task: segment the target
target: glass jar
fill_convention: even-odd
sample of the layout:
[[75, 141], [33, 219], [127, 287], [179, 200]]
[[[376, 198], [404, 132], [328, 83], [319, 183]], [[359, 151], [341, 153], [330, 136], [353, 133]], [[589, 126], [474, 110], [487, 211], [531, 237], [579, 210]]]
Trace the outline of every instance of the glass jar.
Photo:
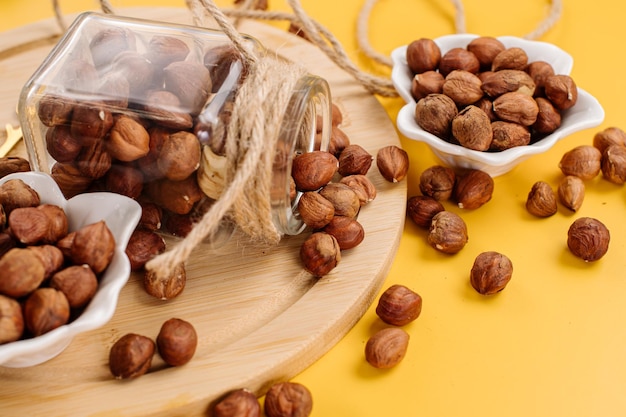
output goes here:
[[[111, 191], [135, 198], [143, 204], [155, 206], [164, 213], [163, 232], [183, 236], [221, 194], [213, 186], [203, 188], [201, 161], [211, 163], [210, 179], [221, 185], [219, 168], [225, 159], [224, 143], [237, 92], [247, 75], [248, 66], [227, 36], [222, 31], [87, 12], [80, 15], [23, 88], [18, 108], [28, 154], [33, 170], [50, 173], [67, 197], [90, 191]], [[297, 214], [298, 195], [294, 196], [291, 184], [291, 162], [296, 154], [327, 148], [330, 129], [330, 92], [326, 80], [308, 73], [298, 80], [287, 105], [279, 129], [270, 190], [272, 221], [281, 234], [296, 235], [306, 227]], [[253, 38], [244, 36], [253, 51], [263, 53], [263, 47]]]

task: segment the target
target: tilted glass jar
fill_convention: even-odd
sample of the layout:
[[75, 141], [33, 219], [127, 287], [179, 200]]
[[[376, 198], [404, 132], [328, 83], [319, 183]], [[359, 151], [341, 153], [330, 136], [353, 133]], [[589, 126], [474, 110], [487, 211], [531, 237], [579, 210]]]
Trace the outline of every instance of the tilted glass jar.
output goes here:
[[[227, 36], [222, 31], [87, 12], [80, 15], [23, 88], [18, 110], [32, 169], [51, 174], [67, 197], [90, 191], [111, 191], [129, 196], [164, 213], [163, 232], [183, 236], [220, 194], [206, 192], [200, 181], [200, 162], [203, 158], [218, 165], [225, 159], [224, 140], [238, 89], [246, 76], [248, 67]], [[291, 185], [291, 161], [296, 154], [327, 148], [330, 129], [330, 90], [324, 78], [306, 74], [295, 85], [281, 122], [278, 137], [270, 191], [272, 221], [281, 234], [298, 234], [305, 228], [297, 213], [298, 196], [294, 197]], [[257, 52], [264, 48], [253, 38], [246, 36], [246, 41]], [[211, 177], [220, 187], [218, 175]]]

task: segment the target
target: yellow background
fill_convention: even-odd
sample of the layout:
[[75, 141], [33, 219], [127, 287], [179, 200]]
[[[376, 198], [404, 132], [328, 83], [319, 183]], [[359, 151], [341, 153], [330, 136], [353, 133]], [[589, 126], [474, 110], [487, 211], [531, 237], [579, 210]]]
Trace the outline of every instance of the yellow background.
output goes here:
[[[554, 43], [574, 56], [573, 76], [578, 85], [599, 99], [607, 114], [603, 125], [572, 135], [545, 154], [532, 158], [504, 176], [496, 178], [493, 200], [476, 211], [463, 211], [448, 203], [446, 207], [462, 215], [468, 225], [470, 242], [458, 255], [444, 256], [425, 245], [425, 232], [407, 220], [400, 247], [384, 287], [397, 283], [407, 285], [422, 295], [424, 302], [422, 315], [405, 329], [412, 335], [405, 360], [392, 370], [375, 370], [362, 359], [366, 339], [381, 326], [372, 307], [338, 345], [294, 380], [308, 386], [314, 397], [313, 416], [526, 417], [530, 416], [615, 417], [626, 415], [626, 331], [624, 327], [626, 284], [625, 190], [600, 178], [588, 182], [586, 200], [576, 215], [562, 208], [550, 219], [535, 219], [524, 211], [525, 198], [533, 182], [544, 179], [555, 187], [561, 176], [557, 166], [562, 153], [579, 144], [590, 144], [595, 133], [606, 126], [626, 127], [623, 98], [626, 93], [625, 59], [622, 47], [626, 35], [622, 2], [614, 0], [567, 0], [560, 21], [540, 40]], [[370, 24], [370, 42], [375, 49], [384, 54], [419, 37], [436, 37], [454, 32], [454, 9], [447, 0], [381, 0], [376, 6]], [[500, 0], [464, 0], [467, 32], [493, 36], [506, 35], [522, 36], [530, 32], [545, 18], [550, 2], [543, 0], [505, 1]], [[372, 63], [359, 53], [355, 37], [355, 23], [363, 0], [302, 0], [307, 12], [336, 35], [351, 57], [363, 68], [388, 76], [388, 70]], [[586, 264], [571, 255], [566, 246], [567, 229], [574, 219], [583, 216], [597, 217], [612, 231], [609, 253], [597, 263]], [[477, 254], [490, 249], [509, 255], [515, 267], [512, 281], [502, 293], [492, 297], [479, 296], [469, 285], [469, 270]], [[47, 0], [0, 0], [0, 30], [5, 30], [53, 16]], [[419, 194], [417, 185], [420, 172], [437, 162], [425, 146], [401, 137], [402, 145], [410, 153], [409, 195]], [[184, 0], [112, 0], [113, 7], [148, 6], [185, 6]], [[67, 14], [96, 8], [96, 1], [63, 0], [59, 2]], [[402, 102], [400, 98], [379, 100], [394, 121]], [[285, 1], [269, 0], [272, 9], [287, 10]], [[217, 1], [221, 7], [232, 4], [227, 1]]]

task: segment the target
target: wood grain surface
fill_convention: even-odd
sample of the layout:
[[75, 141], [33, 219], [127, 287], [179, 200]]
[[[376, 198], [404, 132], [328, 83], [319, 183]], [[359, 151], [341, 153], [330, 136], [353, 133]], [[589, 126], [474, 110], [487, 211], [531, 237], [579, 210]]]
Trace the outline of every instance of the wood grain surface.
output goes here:
[[[245, 387], [261, 395], [274, 382], [292, 378], [333, 347], [362, 316], [380, 289], [396, 252], [403, 227], [407, 191], [405, 183], [387, 183], [373, 166], [368, 175], [377, 187], [378, 197], [361, 211], [359, 218], [367, 234], [361, 246], [344, 252], [341, 264], [330, 274], [317, 281], [301, 269], [298, 257], [298, 249], [306, 234], [284, 239], [278, 247], [267, 251], [234, 240], [217, 253], [198, 247], [187, 265], [188, 280], [186, 289], [178, 298], [166, 302], [154, 299], [143, 291], [140, 274], [134, 274], [121, 293], [118, 308], [112, 320], [102, 328], [78, 336], [63, 353], [48, 362], [29, 368], [0, 368], [0, 408], [2, 416], [183, 416], [206, 415], [212, 401], [231, 389]], [[304, 65], [313, 73], [326, 78], [331, 86], [334, 101], [344, 113], [343, 129], [354, 143], [358, 143], [374, 155], [383, 146], [400, 144], [394, 125], [376, 99], [314, 47], [300, 38], [271, 26], [255, 22], [241, 22], [240, 31], [258, 38], [267, 48]], [[108, 352], [113, 343], [125, 333], [134, 332], [155, 338], [163, 322], [173, 316], [192, 322], [199, 335], [198, 350], [191, 362], [180, 368], [167, 367], [157, 355], [149, 373], [133, 381], [115, 381], [108, 371]], [[18, 126], [15, 111], [21, 87], [45, 57], [58, 38], [56, 22], [48, 20], [4, 33], [0, 40], [0, 122]], [[190, 23], [190, 13], [184, 9], [119, 9], [120, 14], [166, 21]], [[25, 155], [24, 145], [20, 144], [13, 152]]]

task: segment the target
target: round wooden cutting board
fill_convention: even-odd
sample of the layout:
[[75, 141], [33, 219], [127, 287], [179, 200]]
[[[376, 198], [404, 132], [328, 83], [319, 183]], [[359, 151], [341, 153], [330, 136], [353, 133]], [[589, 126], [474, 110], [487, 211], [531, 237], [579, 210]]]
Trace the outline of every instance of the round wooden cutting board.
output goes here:
[[[397, 250], [404, 223], [407, 188], [405, 182], [394, 184], [385, 181], [373, 165], [368, 175], [377, 187], [377, 198], [362, 209], [359, 218], [366, 232], [365, 241], [356, 248], [343, 252], [341, 264], [330, 274], [317, 281], [302, 270], [298, 256], [299, 247], [307, 232], [300, 236], [285, 238], [279, 246], [268, 251], [232, 241], [217, 254], [202, 248], [195, 251], [187, 266], [188, 281], [184, 292], [172, 301], [160, 301], [147, 295], [141, 285], [141, 274], [134, 274], [121, 293], [116, 314], [105, 327], [78, 336], [63, 353], [48, 362], [28, 368], [0, 368], [0, 408], [3, 416], [174, 416], [206, 415], [212, 401], [233, 388], [247, 388], [261, 395], [274, 382], [292, 378], [320, 357], [345, 335], [372, 303], [381, 287]], [[394, 125], [376, 99], [312, 45], [298, 37], [268, 25], [254, 22], [241, 22], [240, 31], [258, 38], [268, 49], [303, 65], [328, 80], [335, 102], [344, 114], [343, 129], [354, 143], [358, 143], [374, 155], [383, 146], [400, 144]], [[167, 367], [156, 354], [149, 373], [133, 381], [114, 381], [108, 369], [108, 352], [113, 343], [124, 334], [132, 332], [155, 338], [163, 321], [177, 316], [192, 323], [198, 332], [199, 342], [196, 354], [190, 363], [178, 368]], [[58, 28], [55, 21], [49, 20], [4, 33], [0, 41], [0, 122], [17, 126], [15, 111], [21, 87], [40, 64], [57, 40]], [[184, 9], [121, 9], [120, 14], [157, 20], [191, 23], [190, 13]], [[13, 153], [26, 154], [21, 143]]]

